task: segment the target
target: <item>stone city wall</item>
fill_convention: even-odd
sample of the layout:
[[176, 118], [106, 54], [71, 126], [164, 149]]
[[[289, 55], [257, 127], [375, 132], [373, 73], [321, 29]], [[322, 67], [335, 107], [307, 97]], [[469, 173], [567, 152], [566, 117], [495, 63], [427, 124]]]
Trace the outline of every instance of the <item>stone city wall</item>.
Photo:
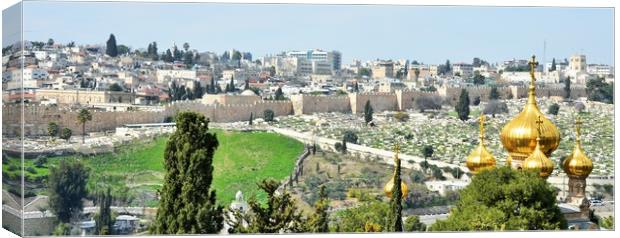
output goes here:
[[179, 102], [172, 103], [165, 109], [171, 116], [182, 111], [193, 111], [201, 113], [211, 120], [213, 122], [224, 122], [247, 121], [249, 120], [251, 114], [253, 114], [253, 118], [263, 118], [264, 111], [269, 109], [273, 111], [276, 117], [280, 116], [291, 115], [293, 112], [293, 107], [291, 101], [286, 101], [267, 100], [255, 102], [254, 104], [231, 104], [227, 105], [215, 104], [204, 104], [199, 101]]
[[375, 112], [390, 111], [394, 111], [398, 110], [398, 105], [396, 93], [389, 93], [350, 93], [349, 95], [351, 106], [351, 110], [353, 114], [363, 113], [366, 102], [370, 100], [370, 104]]
[[425, 96], [429, 96], [438, 95], [438, 94], [434, 92], [414, 91], [410, 91], [408, 90], [404, 91], [398, 90], [394, 93], [396, 93], [398, 104], [398, 109], [401, 110], [413, 109], [415, 105], [414, 100], [419, 97]]
[[317, 113], [330, 112], [336, 112], [351, 113], [351, 105], [350, 100], [348, 96], [324, 96], [306, 95], [300, 94], [302, 95], [292, 95], [291, 100], [293, 104], [294, 114], [297, 115]]
[[[93, 120], [86, 123], [86, 132], [109, 131], [125, 124], [148, 123], [159, 123], [180, 111], [193, 111], [201, 113], [214, 122], [224, 122], [247, 121], [252, 113], [254, 118], [262, 118], [265, 110], [269, 109], [273, 111], [276, 116], [296, 115], [331, 112], [354, 113], [363, 113], [365, 104], [369, 100], [375, 112], [405, 110], [414, 108], [413, 100], [418, 97], [436, 95], [443, 97], [447, 104], [454, 105], [457, 101], [462, 87], [441, 87], [437, 92], [405, 91], [397, 90], [393, 93], [351, 93], [347, 96], [329, 96], [293, 95], [290, 100], [277, 101], [273, 100], [263, 100], [242, 104], [205, 104], [201, 100], [174, 102], [165, 106], [163, 111], [156, 112], [142, 111], [118, 111], [112, 112], [92, 111]], [[66, 110], [53, 106], [47, 106], [24, 104], [24, 135], [46, 135], [48, 123], [55, 122], [59, 124], [61, 128], [69, 128], [73, 131], [73, 135], [79, 135], [82, 129], [77, 120], [78, 110]], [[10, 135], [18, 135], [21, 127], [20, 112], [20, 105], [3, 105], [3, 134]], [[527, 97], [527, 87], [508, 87], [498, 88], [501, 98], [507, 98], [510, 93], [514, 99]], [[467, 87], [471, 102], [476, 97], [480, 96], [482, 101], [488, 101], [488, 95], [491, 89], [490, 87], [482, 86], [478, 87]], [[536, 89], [537, 97], [551, 97], [564, 95], [563, 87], [540, 87]], [[586, 92], [584, 87], [571, 87], [571, 98], [586, 97]]]
[[[80, 135], [82, 131], [82, 126], [77, 120], [78, 110], [62, 110], [55, 106], [47, 106], [24, 104], [24, 136], [39, 135], [48, 135], [47, 129], [50, 122], [55, 122], [62, 128], [68, 128], [72, 130], [73, 136]], [[91, 111], [92, 116], [92, 120], [86, 123], [85, 132], [110, 131], [124, 124], [149, 123], [162, 122], [167, 114], [160, 112], [130, 111], [115, 112], [101, 111]], [[2, 125], [4, 134], [13, 135], [18, 135], [20, 127], [22, 121], [17, 117], [9, 115], [18, 115], [22, 108], [18, 105], [5, 105], [3, 108], [3, 121]]]

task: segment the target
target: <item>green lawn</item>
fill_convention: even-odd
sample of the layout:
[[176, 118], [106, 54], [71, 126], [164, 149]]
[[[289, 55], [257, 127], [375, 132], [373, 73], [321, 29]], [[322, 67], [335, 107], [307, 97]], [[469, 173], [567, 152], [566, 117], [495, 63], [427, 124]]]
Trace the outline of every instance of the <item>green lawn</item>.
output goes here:
[[[284, 179], [291, 173], [296, 159], [303, 149], [303, 144], [295, 140], [275, 133], [265, 132], [237, 132], [217, 130], [213, 130], [217, 135], [219, 146], [215, 153], [214, 164], [214, 179], [212, 187], [216, 189], [218, 201], [227, 206], [234, 198], [235, 193], [239, 190], [243, 191], [246, 199], [255, 194], [259, 200], [264, 201], [267, 195], [259, 192], [256, 183], [265, 178]], [[153, 194], [161, 186], [165, 172], [163, 165], [163, 154], [168, 137], [161, 137], [152, 142], [136, 144], [119, 148], [117, 153], [83, 157], [79, 157], [91, 170], [91, 176], [89, 180], [89, 188], [94, 189], [98, 183], [112, 184], [118, 194], [127, 193], [135, 199], [133, 205], [140, 205], [137, 200], [145, 193]], [[46, 167], [38, 168], [33, 165], [34, 160], [25, 160], [25, 167], [35, 167], [36, 173], [26, 172], [27, 181], [34, 181], [38, 178], [47, 176], [48, 167], [57, 164], [61, 160], [73, 157], [54, 157], [49, 159]], [[10, 176], [18, 176], [19, 170], [10, 170], [10, 166], [19, 168], [19, 159], [9, 159], [7, 164], [3, 165], [3, 173]], [[152, 206], [157, 203], [151, 200], [145, 203]], [[45, 193], [43, 189], [41, 193]]]

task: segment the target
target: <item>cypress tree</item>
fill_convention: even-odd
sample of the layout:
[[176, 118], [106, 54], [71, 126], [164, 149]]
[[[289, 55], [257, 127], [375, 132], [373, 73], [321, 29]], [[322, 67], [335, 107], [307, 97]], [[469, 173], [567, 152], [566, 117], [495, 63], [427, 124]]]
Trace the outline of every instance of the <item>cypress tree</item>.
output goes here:
[[371, 105], [369, 100], [367, 100], [367, 101], [364, 108], [364, 117], [365, 121], [367, 124], [373, 120], [373, 109]]
[[499, 93], [497, 87], [493, 86], [490, 91], [489, 94], [489, 99], [492, 100], [496, 100], [500, 98]]
[[234, 78], [232, 75], [231, 78], [229, 85], [230, 85], [230, 91], [233, 92], [236, 90], [234, 82]]
[[393, 226], [394, 231], [401, 232], [403, 231], [402, 214], [402, 192], [401, 183], [402, 181], [400, 175], [401, 165], [401, 161], [397, 158], [395, 161], [396, 166], [394, 175], [394, 185], [392, 189], [392, 195], [390, 199], [391, 208], [393, 215], [392, 219], [395, 219], [391, 222], [393, 222], [394, 228]]
[[110, 207], [112, 203], [113, 198], [111, 194], [111, 189], [109, 186], [106, 191], [98, 194], [97, 200], [99, 207], [99, 213], [95, 216], [96, 226], [95, 231], [97, 235], [110, 235], [113, 229], [112, 213]]
[[106, 43], [106, 53], [108, 56], [115, 57], [118, 55], [118, 52], [116, 40], [114, 35], [112, 34], [110, 34], [110, 36]]
[[565, 92], [564, 98], [566, 99], [570, 99], [571, 89], [571, 82], [570, 77], [567, 77], [564, 81], [564, 94]]
[[161, 197], [156, 217], [151, 231], [155, 234], [197, 234], [218, 233], [223, 227], [223, 207], [216, 204], [216, 192], [211, 187], [213, 175], [213, 156], [219, 144], [215, 134], [208, 131], [209, 120], [200, 114], [192, 112], [181, 112], [176, 117], [177, 129], [168, 140], [164, 154], [164, 164], [166, 171], [165, 179], [161, 192]]
[[470, 104], [467, 90], [463, 89], [462, 88], [461, 93], [459, 99], [456, 106], [455, 105], [455, 109], [458, 114], [459, 119], [463, 121], [467, 120], [470, 112], [469, 105]]
[[280, 86], [276, 91], [275, 94], [275, 100], [284, 100], [285, 98], [282, 90]]

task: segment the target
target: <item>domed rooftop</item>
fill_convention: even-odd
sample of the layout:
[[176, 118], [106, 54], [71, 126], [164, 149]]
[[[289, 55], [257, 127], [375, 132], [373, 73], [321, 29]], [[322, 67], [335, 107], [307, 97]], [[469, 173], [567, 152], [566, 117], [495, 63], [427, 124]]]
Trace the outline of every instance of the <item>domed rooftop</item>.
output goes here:
[[576, 120], [576, 140], [573, 152], [563, 161], [562, 167], [566, 174], [571, 177], [586, 178], [591, 172], [593, 168], [592, 160], [587, 157], [581, 147], [580, 142], [580, 128], [581, 122], [578, 116]]
[[485, 117], [483, 113], [479, 118], [480, 122], [480, 139], [478, 147], [472, 151], [466, 160], [466, 164], [468, 168], [473, 174], [477, 174], [480, 170], [494, 168], [496, 163], [495, 159], [491, 153], [487, 150], [484, 144], [484, 123]]
[[[523, 162], [523, 169], [527, 170], [538, 171], [540, 176], [545, 179], [550, 176], [554, 168], [554, 164], [552, 160], [549, 159], [541, 149], [540, 141], [541, 141], [539, 136], [536, 140], [536, 146], [534, 150]], [[540, 116], [536, 122], [540, 128], [543, 122]]]
[[[384, 187], [384, 192], [388, 198], [392, 198], [392, 192], [394, 188], [395, 176], [396, 172], [396, 164], [401, 162], [398, 156], [400, 150], [400, 146], [397, 144], [395, 147], [395, 159], [394, 157], [395, 165], [394, 176], [388, 181]], [[408, 193], [408, 187], [405, 182], [401, 179], [401, 182], [400, 187], [401, 185], [402, 198], [406, 197]]]
[[[538, 143], [541, 151], [548, 157], [559, 146], [560, 138], [560, 134], [558, 128], [548, 119], [544, 115], [539, 109], [536, 101], [534, 69], [538, 64], [533, 55], [530, 64], [530, 69], [531, 83], [530, 81], [528, 100], [523, 110], [513, 119], [504, 126], [500, 134], [500, 138], [504, 148], [506, 149], [513, 160], [523, 160], [533, 153]], [[540, 131], [536, 124], [537, 118], [541, 118]], [[539, 142], [536, 141], [539, 137]]]
[[244, 96], [257, 96], [254, 92], [254, 91], [247, 89], [245, 90], [239, 95]]

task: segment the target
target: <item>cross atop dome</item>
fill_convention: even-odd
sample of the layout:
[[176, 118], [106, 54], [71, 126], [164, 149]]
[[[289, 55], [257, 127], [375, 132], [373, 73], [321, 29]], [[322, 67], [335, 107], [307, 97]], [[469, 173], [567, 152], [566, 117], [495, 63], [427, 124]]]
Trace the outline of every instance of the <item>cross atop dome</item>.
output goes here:
[[535, 78], [534, 74], [535, 70], [538, 65], [538, 63], [535, 58], [535, 56], [534, 54], [528, 64], [530, 67], [530, 73], [532, 85], [535, 80]]

